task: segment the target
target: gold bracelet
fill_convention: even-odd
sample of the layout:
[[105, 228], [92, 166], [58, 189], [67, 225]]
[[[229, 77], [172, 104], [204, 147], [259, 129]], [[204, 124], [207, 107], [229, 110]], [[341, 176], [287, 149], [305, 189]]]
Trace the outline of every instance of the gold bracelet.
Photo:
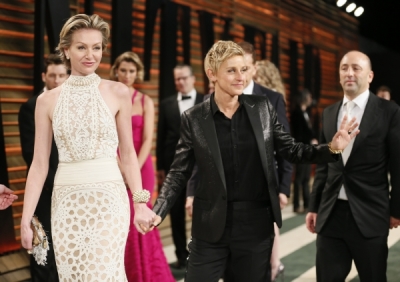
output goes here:
[[340, 154], [344, 151], [342, 150], [334, 149], [331, 147], [331, 143], [333, 142], [329, 142], [328, 145], [329, 150], [331, 154]]
[[134, 203], [147, 203], [150, 199], [150, 192], [147, 190], [143, 189], [141, 190], [137, 190], [133, 192], [133, 194], [132, 198]]

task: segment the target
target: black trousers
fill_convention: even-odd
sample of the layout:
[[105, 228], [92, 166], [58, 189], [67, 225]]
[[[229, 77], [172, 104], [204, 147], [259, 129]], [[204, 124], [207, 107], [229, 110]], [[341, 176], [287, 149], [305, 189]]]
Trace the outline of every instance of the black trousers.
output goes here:
[[370, 238], [365, 238], [360, 231], [354, 219], [348, 201], [338, 200], [332, 212], [325, 225], [317, 237], [317, 254], [316, 259], [317, 281], [324, 282], [337, 282], [344, 281], [351, 269], [352, 260], [354, 260], [358, 273], [361, 282], [383, 282], [387, 281], [386, 275], [388, 251], [387, 240], [387, 235], [385, 236]]
[[186, 194], [186, 190], [183, 190], [178, 197], [175, 203], [170, 210], [170, 217], [172, 233], [173, 241], [176, 249], [175, 252], [177, 259], [180, 264], [184, 266], [186, 263], [187, 257], [189, 253], [187, 249], [186, 224], [185, 218], [186, 214], [185, 208]]
[[295, 171], [294, 188], [293, 186], [294, 191], [293, 200], [293, 209], [295, 210], [299, 208], [299, 198], [300, 190], [302, 191], [303, 203], [304, 210], [308, 208], [310, 185], [311, 164], [296, 164]]
[[40, 197], [38, 203], [35, 213], [42, 224], [45, 231], [47, 235], [49, 243], [49, 250], [47, 254], [47, 264], [43, 266], [42, 265], [38, 265], [31, 254], [30, 262], [31, 282], [55, 282], [59, 281], [55, 258], [51, 231], [51, 192], [45, 189], [43, 189]]
[[263, 282], [270, 281], [270, 262], [271, 252], [274, 238], [273, 223], [270, 208], [266, 207], [251, 209], [238, 209], [228, 207], [228, 216], [224, 232], [222, 237], [217, 243], [211, 243], [193, 238], [189, 244], [189, 251], [190, 251], [185, 281], [188, 282], [216, 282], [225, 274], [224, 281], [247, 282]]

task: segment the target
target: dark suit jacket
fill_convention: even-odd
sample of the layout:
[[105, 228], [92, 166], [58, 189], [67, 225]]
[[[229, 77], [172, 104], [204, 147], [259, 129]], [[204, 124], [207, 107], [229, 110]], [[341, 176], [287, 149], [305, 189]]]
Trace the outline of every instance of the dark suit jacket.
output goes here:
[[[195, 190], [193, 207], [192, 236], [208, 242], [217, 242], [221, 237], [225, 228], [227, 208], [227, 195], [224, 172], [213, 118], [210, 105], [210, 99], [182, 113], [181, 134], [176, 150], [174, 161], [164, 183], [153, 210], [164, 219], [180, 192], [185, 188], [186, 183], [192, 172], [193, 166], [196, 161], [199, 169], [200, 184]], [[277, 115], [273, 107], [266, 98], [254, 95], [243, 95], [242, 99], [256, 138], [263, 168], [267, 181], [273, 216], [276, 223], [281, 226], [282, 222], [277, 189], [278, 185], [275, 172], [274, 150], [292, 162], [320, 162], [334, 161], [338, 159], [330, 154], [327, 145], [313, 146], [295, 143], [293, 138], [284, 130], [282, 125], [278, 122]]]
[[312, 127], [312, 123], [310, 119], [311, 129], [309, 126], [307, 121], [304, 116], [304, 114], [300, 107], [296, 107], [291, 114], [292, 134], [292, 135], [295, 139], [297, 142], [301, 142], [306, 144], [310, 144], [311, 140], [315, 138], [317, 138], [316, 134]]
[[[388, 232], [390, 216], [400, 218], [400, 108], [394, 103], [378, 98], [370, 92], [369, 98], [359, 127], [360, 133], [356, 138], [350, 155], [345, 166], [342, 161], [334, 163], [318, 165], [310, 199], [309, 210], [318, 213], [315, 231], [320, 232], [328, 218], [337, 199], [340, 188], [344, 184], [352, 213], [360, 230], [365, 237], [386, 236]], [[322, 120], [321, 143], [331, 140], [337, 129], [337, 120], [342, 101], [324, 109]], [[389, 195], [388, 172], [388, 166], [390, 172], [392, 189]]]
[[[20, 134], [20, 139], [22, 151], [22, 155], [29, 169], [31, 165], [33, 158], [34, 149], [35, 131], [35, 111], [36, 103], [38, 96], [37, 94], [29, 99], [26, 103], [22, 104], [19, 113], [18, 117]], [[56, 145], [53, 138], [51, 152], [49, 160], [49, 168], [47, 177], [44, 184], [44, 189], [51, 192], [53, 190], [54, 180], [55, 175], [58, 165], [58, 153]]]
[[[286, 113], [286, 106], [282, 94], [264, 87], [256, 83], [254, 83], [253, 95], [263, 96], [268, 98], [269, 101], [272, 105], [277, 113], [277, 117], [279, 122], [283, 125], [285, 131], [290, 132], [290, 128]], [[277, 187], [279, 192], [284, 194], [289, 197], [290, 195], [290, 189], [292, 173], [292, 164], [286, 160], [281, 156], [276, 154], [275, 157], [277, 168], [276, 170], [279, 186]], [[187, 190], [187, 196], [193, 196], [195, 188], [198, 184], [199, 179], [198, 172], [198, 168], [195, 164], [192, 175], [188, 183]], [[208, 99], [212, 95], [210, 94], [204, 96], [204, 100]]]
[[[177, 99], [177, 94], [169, 97], [162, 100], [159, 106], [159, 113], [158, 120], [156, 148], [157, 170], [164, 170], [168, 172], [173, 160], [175, 152], [175, 148], [178, 142], [180, 134], [180, 130], [181, 118], [179, 107]], [[203, 101], [203, 95], [197, 91], [195, 105]]]

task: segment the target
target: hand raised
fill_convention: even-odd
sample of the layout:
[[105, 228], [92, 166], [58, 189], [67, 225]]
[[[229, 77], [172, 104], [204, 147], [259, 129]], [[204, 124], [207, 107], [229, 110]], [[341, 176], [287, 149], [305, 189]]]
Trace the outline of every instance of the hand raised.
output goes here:
[[340, 125], [339, 129], [334, 136], [331, 142], [331, 147], [336, 150], [344, 150], [346, 147], [350, 142], [360, 131], [361, 130], [356, 129], [358, 126], [358, 122], [357, 124], [356, 119], [354, 116], [348, 123], [348, 117], [349, 116], [345, 115]]

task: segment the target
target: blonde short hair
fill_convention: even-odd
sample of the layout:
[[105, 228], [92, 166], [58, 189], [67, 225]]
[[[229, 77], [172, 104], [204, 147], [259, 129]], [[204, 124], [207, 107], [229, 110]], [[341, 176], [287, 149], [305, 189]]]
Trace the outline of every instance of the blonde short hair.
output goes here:
[[69, 70], [71, 68], [71, 64], [69, 60], [67, 60], [65, 55], [64, 50], [70, 47], [72, 43], [72, 37], [75, 31], [82, 29], [92, 29], [100, 31], [102, 35], [102, 49], [103, 53], [106, 50], [110, 33], [109, 25], [98, 15], [94, 14], [90, 16], [85, 14], [77, 14], [68, 19], [64, 25], [60, 33], [60, 41], [56, 50], [58, 51], [59, 55], [64, 63]]
[[244, 56], [244, 52], [242, 48], [237, 44], [232, 41], [222, 41], [220, 40], [214, 44], [208, 52], [204, 60], [204, 68], [207, 75], [207, 70], [209, 69], [216, 75], [221, 64], [228, 59], [234, 56]]
[[267, 60], [256, 61], [256, 69], [255, 82], [263, 86], [276, 91], [282, 94], [283, 94], [285, 100], [285, 90], [280, 73], [277, 67], [271, 62]]
[[137, 54], [133, 52], [128, 51], [123, 53], [116, 58], [112, 67], [111, 66], [110, 75], [110, 79], [116, 81], [118, 81], [116, 74], [118, 69], [119, 68], [121, 63], [124, 62], [132, 63], [136, 66], [137, 70], [137, 77], [135, 77], [141, 81], [143, 81], [144, 73], [144, 67], [142, 62]]

